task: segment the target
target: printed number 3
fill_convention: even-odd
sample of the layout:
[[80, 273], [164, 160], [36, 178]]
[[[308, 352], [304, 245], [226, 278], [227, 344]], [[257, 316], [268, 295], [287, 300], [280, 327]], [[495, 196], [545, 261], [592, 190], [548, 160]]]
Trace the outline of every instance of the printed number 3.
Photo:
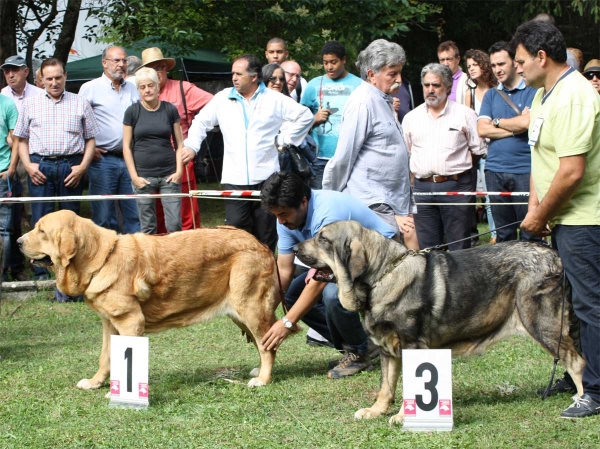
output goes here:
[[132, 380], [132, 360], [133, 356], [131, 347], [130, 347], [125, 350], [124, 358], [127, 360], [127, 392], [131, 393], [133, 391]]
[[431, 397], [431, 401], [428, 403], [424, 403], [422, 395], [416, 395], [416, 403], [419, 408], [424, 411], [431, 411], [435, 409], [438, 403], [438, 392], [435, 388], [438, 382], [438, 372], [436, 368], [433, 364], [427, 362], [419, 365], [416, 370], [416, 377], [423, 377], [423, 371], [429, 371], [431, 376], [430, 380], [424, 384], [426, 390], [430, 391]]

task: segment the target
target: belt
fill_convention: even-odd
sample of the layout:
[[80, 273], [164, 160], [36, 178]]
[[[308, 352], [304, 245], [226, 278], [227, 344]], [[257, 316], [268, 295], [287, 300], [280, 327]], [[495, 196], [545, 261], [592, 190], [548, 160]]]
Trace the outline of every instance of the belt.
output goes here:
[[60, 160], [67, 160], [72, 158], [76, 156], [82, 156], [82, 153], [69, 155], [49, 155], [51, 156], [36, 154], [34, 153], [33, 155], [37, 156], [45, 160], [57, 161]]
[[105, 155], [111, 155], [115, 157], [123, 158], [123, 151], [121, 150], [113, 150], [115, 151], [110, 151], [104, 154]]
[[472, 173], [470, 169], [465, 171], [458, 174], [448, 175], [433, 175], [429, 177], [425, 178], [416, 178], [420, 181], [425, 182], [429, 182], [440, 183], [449, 181], [453, 180], [456, 181], [463, 175]]

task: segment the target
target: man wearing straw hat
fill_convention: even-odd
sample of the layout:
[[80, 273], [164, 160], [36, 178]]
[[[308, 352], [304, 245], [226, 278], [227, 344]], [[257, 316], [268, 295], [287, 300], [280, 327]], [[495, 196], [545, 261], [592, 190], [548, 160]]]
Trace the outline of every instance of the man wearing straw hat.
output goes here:
[[[168, 79], [167, 74], [177, 65], [174, 58], [165, 58], [160, 48], [153, 47], [143, 50], [141, 67], [149, 67], [157, 71], [160, 85], [159, 100], [169, 102], [176, 106], [181, 118], [181, 126], [184, 140], [188, 135], [188, 131], [194, 117], [213, 97], [213, 95], [186, 81]], [[200, 226], [200, 215], [198, 203], [195, 198], [181, 200], [182, 230], [194, 229]], [[187, 193], [191, 190], [196, 190], [196, 179], [194, 169], [194, 162], [192, 158], [185, 166], [181, 181], [182, 193]], [[157, 200], [157, 221], [159, 225], [158, 233], [165, 233], [164, 222], [161, 218], [163, 213], [161, 203]]]

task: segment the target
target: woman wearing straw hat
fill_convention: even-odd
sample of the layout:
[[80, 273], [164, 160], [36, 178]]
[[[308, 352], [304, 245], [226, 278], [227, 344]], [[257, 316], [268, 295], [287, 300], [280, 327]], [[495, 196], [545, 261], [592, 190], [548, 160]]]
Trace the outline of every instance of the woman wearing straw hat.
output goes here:
[[600, 59], [591, 59], [586, 65], [582, 74], [588, 79], [599, 94], [600, 94]]
[[[181, 127], [183, 138], [187, 138], [189, 127], [195, 115], [212, 99], [213, 95], [186, 81], [168, 79], [167, 74], [177, 65], [174, 58], [165, 58], [160, 48], [153, 47], [143, 50], [142, 55], [142, 64], [139, 68], [146, 67], [153, 68], [158, 74], [160, 92], [159, 99], [173, 104], [178, 110], [181, 120]], [[200, 227], [200, 212], [196, 198], [186, 198], [181, 203], [182, 230], [192, 229]], [[184, 165], [181, 183], [182, 187], [182, 193], [186, 193], [197, 188], [193, 159]], [[160, 201], [157, 201], [157, 214], [159, 225], [158, 233], [164, 233], [165, 229], [162, 225], [162, 219], [163, 213]]]

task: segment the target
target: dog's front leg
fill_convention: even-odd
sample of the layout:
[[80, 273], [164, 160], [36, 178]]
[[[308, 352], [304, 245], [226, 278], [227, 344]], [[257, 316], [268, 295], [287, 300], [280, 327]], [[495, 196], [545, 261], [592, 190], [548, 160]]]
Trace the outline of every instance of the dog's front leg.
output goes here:
[[393, 356], [387, 355], [382, 351], [380, 356], [382, 371], [382, 376], [381, 387], [374, 405], [370, 408], [359, 409], [354, 415], [355, 419], [373, 419], [388, 411], [395, 397], [396, 387], [401, 369], [401, 359]]
[[99, 362], [99, 369], [92, 379], [83, 379], [78, 382], [77, 388], [86, 389], [96, 389], [102, 386], [110, 374], [110, 339], [111, 335], [116, 335], [118, 332], [108, 319], [102, 318], [103, 332], [103, 339], [101, 352]]

